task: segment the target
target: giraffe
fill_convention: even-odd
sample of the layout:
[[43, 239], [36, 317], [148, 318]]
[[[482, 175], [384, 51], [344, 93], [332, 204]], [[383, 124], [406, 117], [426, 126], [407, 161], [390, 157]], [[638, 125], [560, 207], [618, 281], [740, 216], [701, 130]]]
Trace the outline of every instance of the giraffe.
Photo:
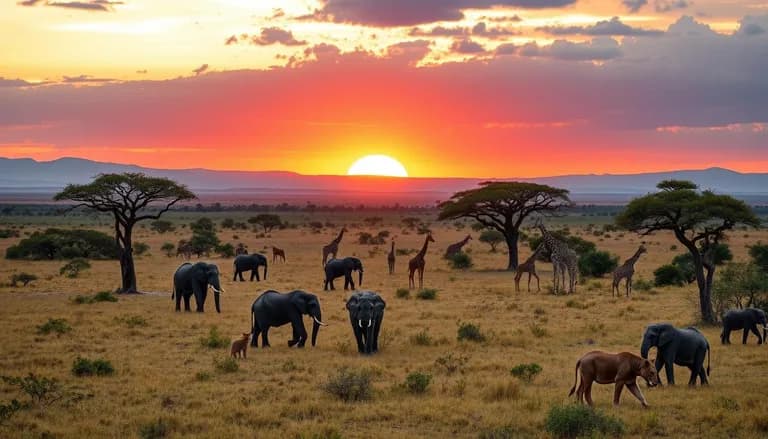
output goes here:
[[283, 249], [272, 246], [273, 262], [273, 264], [277, 261], [278, 257], [284, 262], [286, 261], [285, 258], [285, 253]]
[[[569, 279], [568, 293], [572, 295], [575, 291], [575, 286], [578, 282], [578, 276], [579, 272], [578, 265], [578, 256], [576, 252], [569, 248], [568, 247], [564, 257], [563, 264], [565, 265], [562, 269], [564, 272], [567, 271]], [[565, 283], [564, 277], [562, 282]]]
[[554, 293], [557, 294], [559, 290], [559, 278], [562, 277], [563, 284], [565, 284], [565, 272], [568, 271], [569, 277], [569, 292], [573, 292], [573, 287], [575, 284], [575, 277], [578, 260], [566, 244], [558, 239], [547, 230], [539, 218], [536, 225], [542, 233], [543, 243], [550, 252], [550, 256], [553, 266], [554, 280], [553, 278]]
[[394, 238], [391, 243], [391, 250], [388, 255], [387, 258], [389, 269], [389, 273], [390, 275], [394, 274], [395, 264], [395, 243]]
[[470, 235], [467, 235], [463, 240], [453, 244], [449, 245], [444, 255], [444, 258], [449, 258], [454, 255], [462, 251], [463, 246], [467, 244], [468, 241], [472, 239]]
[[425, 260], [424, 258], [427, 251], [428, 246], [429, 242], [435, 242], [431, 234], [427, 234], [424, 244], [420, 252], [413, 258], [409, 262], [409, 288], [415, 288], [414, 274], [418, 269], [419, 275], [419, 288], [423, 288], [423, 274], [425, 266]]
[[335, 259], [338, 251], [339, 244], [343, 237], [344, 233], [348, 231], [346, 227], [342, 227], [342, 228], [338, 236], [330, 243], [322, 248], [323, 258], [322, 264], [325, 266], [326, 261], [329, 255], [331, 255], [331, 259]]
[[537, 291], [540, 291], [540, 279], [536, 272], [535, 263], [537, 257], [543, 248], [543, 244], [540, 244], [529, 258], [517, 267], [516, 274], [514, 279], [516, 292], [519, 292], [519, 283], [523, 274], [528, 273], [528, 293], [530, 291], [531, 276], [535, 277], [537, 281]]
[[632, 257], [631, 257], [613, 272], [612, 292], [612, 296], [619, 295], [619, 285], [622, 279], [626, 279], [626, 296], [629, 297], [632, 287], [632, 279], [634, 272], [634, 266], [641, 255], [648, 251], [642, 243]]

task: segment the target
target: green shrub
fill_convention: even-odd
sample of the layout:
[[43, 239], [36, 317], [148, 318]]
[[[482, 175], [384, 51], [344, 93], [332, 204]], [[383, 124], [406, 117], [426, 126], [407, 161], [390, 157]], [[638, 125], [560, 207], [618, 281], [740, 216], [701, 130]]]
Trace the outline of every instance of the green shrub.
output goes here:
[[429, 346], [433, 344], [432, 338], [429, 334], [427, 329], [425, 328], [411, 337], [410, 340], [412, 344], [419, 346]]
[[602, 277], [606, 274], [612, 272], [618, 265], [618, 258], [610, 255], [610, 253], [602, 251], [591, 251], [580, 256], [578, 260], [578, 265], [581, 275], [592, 277]]
[[20, 281], [24, 287], [30, 283], [38, 279], [36, 275], [22, 272], [23, 273], [14, 274], [11, 276], [11, 280], [10, 284], [12, 287], [16, 287]]
[[229, 258], [235, 256], [235, 250], [234, 246], [230, 243], [224, 243], [226, 244], [216, 245], [214, 251], [222, 257]]
[[[499, 244], [505, 241], [505, 237], [500, 231], [493, 229], [488, 229], [481, 232], [479, 239], [479, 241], [490, 245], [490, 252], [495, 253]], [[480, 224], [484, 229], [485, 225]]]
[[210, 380], [212, 377], [210, 373], [206, 371], [200, 371], [195, 374], [195, 378], [196, 380], [201, 382]]
[[214, 361], [214, 366], [217, 371], [223, 373], [233, 373], [239, 371], [239, 364], [234, 358], [230, 357], [223, 358], [225, 359], [220, 359], [214, 358], [213, 363]]
[[162, 220], [156, 220], [150, 223], [150, 229], [158, 233], [164, 233], [174, 231], [175, 229], [174, 225], [170, 221]]
[[68, 332], [72, 330], [71, 326], [68, 324], [67, 320], [62, 318], [56, 319], [49, 318], [47, 322], [41, 325], [37, 326], [37, 333], [42, 335], [46, 335], [52, 333], [56, 333], [57, 335], [61, 335]]
[[654, 284], [657, 286], [670, 286], [668, 285], [680, 286], [685, 285], [687, 282], [684, 271], [679, 266], [671, 264], [667, 264], [657, 268], [654, 272]]
[[557, 438], [569, 438], [603, 436], [619, 436], [625, 433], [625, 427], [622, 421], [585, 405], [567, 405], [561, 406], [557, 405], [550, 408], [545, 420], [545, 429], [553, 436]]
[[750, 247], [749, 248], [749, 254], [751, 258], [753, 263], [760, 267], [762, 271], [768, 272], [768, 245], [759, 243]]
[[21, 259], [44, 260], [84, 258], [91, 259], [117, 259], [119, 255], [119, 249], [113, 237], [94, 230], [68, 230], [51, 228], [41, 232], [35, 232], [28, 238], [23, 239], [16, 245], [9, 247], [6, 252], [6, 258], [11, 259]]
[[72, 368], [73, 375], [78, 376], [107, 376], [115, 374], [115, 369], [109, 361], [102, 359], [98, 359], [92, 360], [78, 356], [74, 362]]
[[211, 349], [216, 349], [221, 348], [228, 347], [230, 343], [229, 339], [228, 339], [221, 335], [217, 327], [216, 326], [212, 326], [209, 331], [209, 334], [205, 337], [200, 338], [200, 344], [204, 347]]
[[463, 252], [459, 252], [450, 256], [449, 259], [452, 268], [455, 269], [465, 270], [471, 268], [473, 264], [471, 257], [467, 253]]
[[20, 233], [16, 230], [10, 229], [0, 229], [0, 239], [4, 239], [18, 237]]
[[126, 316], [116, 317], [115, 320], [121, 323], [130, 328], [141, 327], [147, 326], [147, 320], [143, 316], [139, 315], [132, 315]]
[[109, 291], [101, 291], [92, 296], [84, 295], [78, 295], [72, 300], [77, 304], [91, 304], [99, 302], [117, 302], [118, 300], [117, 296], [113, 293]]
[[527, 383], [531, 383], [535, 378], [542, 371], [542, 367], [536, 363], [524, 364], [519, 364], [513, 367], [510, 371], [511, 374], [517, 378]]
[[412, 394], [421, 394], [425, 393], [430, 383], [431, 383], [432, 377], [430, 374], [419, 372], [413, 372], [408, 375], [404, 384], [405, 389]]
[[75, 258], [60, 268], [60, 275], [63, 275], [69, 278], [77, 278], [81, 271], [91, 268], [90, 263], [86, 259], [82, 258]]
[[396, 297], [398, 298], [405, 299], [409, 299], [410, 297], [410, 293], [409, 289], [401, 288], [396, 291]]
[[435, 289], [423, 289], [418, 292], [416, 296], [418, 299], [425, 300], [435, 300], [437, 296], [437, 292], [439, 292]]
[[516, 426], [511, 425], [502, 426], [488, 429], [482, 431], [479, 435], [479, 439], [518, 439], [522, 437], [525, 437]]
[[170, 258], [174, 256], [175, 255], [176, 247], [173, 243], [167, 242], [165, 242], [161, 247], [161, 249], [166, 256]]
[[139, 429], [139, 437], [142, 439], [159, 439], [169, 437], [173, 431], [173, 427], [170, 422], [166, 421], [159, 417], [158, 420], [141, 425]]
[[14, 399], [7, 404], [0, 403], [0, 425], [4, 425], [14, 414], [23, 408], [23, 406], [18, 400]]
[[150, 246], [147, 244], [143, 242], [134, 242], [132, 245], [133, 253], [137, 256], [141, 256], [145, 254], [150, 250]]
[[549, 334], [545, 327], [541, 326], [536, 323], [532, 323], [529, 327], [531, 334], [535, 337], [540, 338], [549, 336]]
[[7, 384], [18, 388], [31, 399], [33, 404], [39, 407], [46, 407], [60, 400], [65, 396], [61, 384], [54, 378], [40, 377], [30, 372], [26, 377], [18, 377], [2, 376], [0, 379]]
[[457, 339], [460, 341], [465, 340], [477, 342], [482, 342], [486, 340], [485, 335], [481, 333], [479, 326], [468, 322], [463, 322], [459, 324]]
[[328, 381], [323, 386], [323, 390], [333, 396], [345, 402], [351, 402], [369, 400], [372, 395], [371, 375], [368, 371], [362, 370], [355, 370], [347, 368], [343, 368], [334, 375], [329, 375]]
[[464, 367], [469, 359], [467, 356], [458, 355], [454, 356], [453, 353], [448, 353], [448, 354], [438, 357], [435, 362], [435, 367], [436, 367], [444, 371], [446, 374], [451, 375], [457, 372], [462, 372]]
[[635, 280], [633, 278], [632, 287], [633, 289], [641, 291], [649, 291], [653, 288], [654, 284], [653, 283], [642, 278], [639, 278]]

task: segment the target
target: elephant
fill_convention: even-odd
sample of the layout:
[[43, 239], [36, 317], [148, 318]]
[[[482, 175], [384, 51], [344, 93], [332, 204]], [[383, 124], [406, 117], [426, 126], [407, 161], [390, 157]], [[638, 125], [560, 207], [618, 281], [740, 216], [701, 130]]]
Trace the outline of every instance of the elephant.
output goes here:
[[176, 300], [175, 310], [180, 312], [180, 303], [183, 296], [186, 311], [190, 311], [190, 297], [194, 294], [196, 302], [196, 312], [203, 312], [208, 288], [210, 286], [214, 293], [216, 311], [220, 314], [220, 294], [224, 292], [220, 284], [218, 267], [216, 265], [200, 262], [194, 264], [188, 262], [181, 264], [174, 274], [173, 281], [173, 289], [171, 298]]
[[325, 277], [324, 290], [334, 290], [333, 280], [344, 275], [345, 280], [344, 285], [345, 290], [350, 289], [355, 290], [355, 285], [351, 275], [353, 271], [359, 271], [359, 281], [358, 286], [362, 286], [363, 276], [363, 267], [360, 259], [352, 257], [348, 257], [343, 259], [332, 259], [327, 262], [325, 266]]
[[264, 266], [264, 280], [267, 280], [267, 259], [264, 255], [257, 253], [250, 254], [240, 255], [236, 257], [233, 263], [234, 271], [233, 281], [237, 281], [238, 277], [240, 281], [244, 281], [242, 273], [246, 271], [251, 271], [250, 281], [253, 281], [254, 276], [258, 282], [260, 279], [258, 271], [259, 266]]
[[287, 323], [291, 323], [293, 331], [293, 338], [287, 342], [290, 348], [295, 345], [300, 348], [304, 347], [307, 337], [307, 333], [303, 321], [302, 315], [307, 314], [313, 318], [313, 327], [311, 343], [315, 347], [319, 326], [327, 326], [322, 321], [320, 304], [316, 295], [299, 290], [283, 294], [273, 290], [269, 290], [262, 293], [254, 302], [251, 307], [252, 321], [252, 335], [251, 346], [258, 347], [257, 339], [260, 333], [262, 337], [262, 347], [269, 347], [268, 334], [269, 328], [275, 326], [281, 326]]
[[[762, 344], [768, 334], [768, 322], [766, 318], [766, 313], [762, 310], [758, 308], [747, 308], [742, 310], [729, 310], [723, 317], [723, 330], [721, 334], [721, 342], [724, 344], [730, 344], [730, 331], [743, 329], [742, 343], [746, 344], [749, 331], [754, 333], [758, 339], [758, 344]], [[757, 325], [762, 326], [763, 330], [762, 338]]]
[[[699, 330], [693, 327], [683, 328], [676, 328], [672, 325], [667, 323], [649, 325], [645, 331], [641, 347], [641, 357], [647, 360], [650, 347], [657, 347], [657, 355], [655, 366], [660, 375], [662, 368], [666, 368], [667, 381], [671, 385], [675, 384], [674, 377], [673, 364], [688, 367], [691, 371], [689, 386], [695, 386], [697, 377], [700, 377], [702, 386], [708, 384], [708, 377], [710, 373], [710, 346], [707, 340]], [[704, 370], [704, 359], [707, 355], [707, 366]]]
[[386, 305], [385, 301], [377, 294], [369, 291], [364, 291], [353, 294], [346, 303], [346, 307], [349, 312], [350, 321], [358, 346], [358, 352], [362, 354], [371, 354], [378, 351], [378, 338]]

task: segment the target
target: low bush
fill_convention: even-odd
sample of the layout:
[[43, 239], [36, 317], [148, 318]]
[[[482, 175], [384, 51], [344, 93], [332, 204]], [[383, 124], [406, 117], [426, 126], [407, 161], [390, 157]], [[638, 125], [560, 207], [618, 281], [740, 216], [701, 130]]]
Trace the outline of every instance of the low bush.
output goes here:
[[457, 334], [457, 340], [461, 341], [465, 340], [477, 342], [482, 342], [486, 340], [485, 336], [480, 330], [479, 326], [468, 322], [461, 322], [458, 329]]
[[115, 370], [111, 363], [107, 360], [99, 359], [92, 360], [78, 356], [73, 363], [72, 370], [73, 375], [82, 377], [83, 376], [107, 376], [115, 374]]
[[465, 270], [470, 268], [473, 266], [473, 262], [471, 258], [467, 253], [463, 252], [459, 252], [454, 254], [449, 257], [450, 264], [453, 269], [461, 270]]
[[26, 286], [30, 283], [38, 279], [37, 275], [22, 272], [22, 273], [15, 274], [11, 275], [10, 286], [17, 287], [19, 282], [22, 286]]
[[545, 327], [539, 325], [535, 323], [532, 323], [529, 327], [531, 333], [534, 337], [541, 338], [549, 336], [549, 334]]
[[637, 278], [639, 279], [633, 280], [632, 285], [633, 290], [645, 291], [649, 291], [653, 288], [654, 284], [653, 283], [642, 278]]
[[71, 327], [68, 323], [67, 320], [62, 318], [56, 319], [49, 318], [47, 322], [41, 325], [37, 325], [37, 333], [42, 335], [46, 335], [52, 333], [59, 335], [69, 332], [73, 329]]
[[84, 295], [78, 295], [72, 300], [77, 304], [91, 304], [99, 302], [117, 302], [118, 300], [117, 296], [113, 293], [109, 291], [102, 291], [97, 293], [92, 296]]
[[116, 317], [114, 321], [121, 323], [130, 328], [141, 327], [147, 326], [147, 320], [143, 316], [139, 315], [125, 315], [127, 316]]
[[518, 428], [512, 425], [503, 426], [487, 429], [482, 431], [479, 435], [479, 439], [516, 439], [524, 437]]
[[91, 268], [91, 264], [87, 260], [83, 258], [75, 258], [60, 268], [60, 274], [69, 278], [77, 278], [81, 271]]
[[668, 264], [657, 268], [654, 272], [654, 284], [657, 286], [684, 286], [687, 282], [684, 271], [677, 265]]
[[217, 327], [216, 326], [212, 326], [209, 331], [209, 334], [205, 337], [200, 337], [200, 344], [204, 347], [211, 349], [216, 349], [228, 347], [230, 343], [229, 339], [221, 335]]
[[3, 382], [11, 386], [16, 387], [23, 393], [30, 397], [32, 404], [38, 407], [46, 407], [60, 400], [66, 396], [60, 383], [54, 378], [50, 378], [38, 376], [30, 372], [26, 377], [18, 377], [4, 376], [0, 377]]
[[625, 427], [622, 421], [585, 405], [558, 405], [550, 408], [545, 420], [545, 429], [553, 436], [557, 438], [570, 438], [604, 436], [619, 436], [625, 433]]
[[542, 367], [536, 363], [532, 363], [528, 364], [523, 363], [515, 366], [510, 370], [510, 373], [517, 378], [527, 383], [531, 383], [542, 371]]
[[175, 255], [176, 247], [173, 243], [167, 242], [165, 242], [161, 247], [161, 249], [166, 256], [170, 258], [174, 256]]
[[132, 246], [133, 251], [134, 255], [139, 256], [141, 256], [148, 253], [150, 249], [149, 245], [143, 242], [134, 242]]
[[0, 425], [4, 425], [14, 414], [23, 408], [23, 406], [18, 400], [14, 399], [7, 404], [0, 403]]
[[413, 345], [422, 346], [429, 346], [433, 344], [433, 339], [429, 334], [426, 328], [410, 337], [410, 341]]
[[418, 299], [425, 300], [435, 300], [437, 297], [437, 290], [435, 289], [423, 289], [418, 292], [416, 296]]
[[418, 372], [414, 372], [409, 374], [406, 378], [404, 385], [406, 391], [412, 394], [421, 394], [425, 393], [430, 384], [432, 379], [431, 375], [427, 373]]
[[606, 274], [615, 270], [618, 265], [618, 258], [607, 252], [601, 251], [592, 251], [583, 254], [579, 257], [578, 262], [579, 270], [582, 276], [597, 277], [602, 277]]
[[451, 375], [457, 372], [463, 372], [463, 368], [467, 363], [470, 357], [459, 355], [454, 356], [453, 353], [448, 353], [448, 354], [438, 357], [435, 362], [435, 367], [444, 371], [447, 375]]
[[227, 357], [223, 359], [214, 358], [213, 362], [216, 370], [221, 373], [233, 373], [239, 371], [239, 365], [235, 358]]
[[398, 298], [405, 299], [409, 299], [410, 297], [410, 293], [409, 289], [401, 288], [396, 291], [396, 297]]
[[372, 396], [372, 390], [371, 375], [368, 371], [362, 370], [356, 370], [347, 368], [343, 368], [334, 375], [329, 375], [328, 381], [323, 386], [323, 390], [327, 393], [345, 402], [352, 402], [369, 400]]
[[170, 422], [160, 418], [156, 419], [158, 420], [147, 423], [141, 425], [138, 432], [141, 439], [159, 439], [171, 436], [173, 430], [173, 426]]

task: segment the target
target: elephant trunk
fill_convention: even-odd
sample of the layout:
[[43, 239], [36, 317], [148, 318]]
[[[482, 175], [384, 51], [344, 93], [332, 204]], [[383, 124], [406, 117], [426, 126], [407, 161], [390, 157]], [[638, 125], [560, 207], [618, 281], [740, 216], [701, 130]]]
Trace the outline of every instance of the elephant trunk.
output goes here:
[[219, 290], [215, 290], [214, 292], [214, 296], [215, 306], [217, 313], [220, 313], [220, 292]]
[[645, 337], [641, 346], [641, 356], [643, 359], [647, 359], [650, 348], [652, 347], [650, 341], [646, 338]]
[[316, 346], [317, 335], [320, 327], [321, 318], [320, 320], [320, 315], [318, 312], [318, 316], [314, 317], [313, 315], [313, 322], [311, 339], [311, 343], [313, 347]]
[[765, 325], [763, 328], [763, 342], [766, 343], [768, 342], [767, 338], [766, 337], [768, 334], [768, 325]]
[[264, 280], [268, 279], [267, 278], [267, 263], [265, 259], [264, 268]]
[[365, 352], [370, 355], [373, 351], [373, 337], [374, 327], [373, 323], [370, 318], [367, 323], [367, 326], [365, 330], [366, 334], [365, 341]]
[[359, 280], [358, 285], [361, 286], [362, 286], [363, 278], [363, 269], [359, 270]]

